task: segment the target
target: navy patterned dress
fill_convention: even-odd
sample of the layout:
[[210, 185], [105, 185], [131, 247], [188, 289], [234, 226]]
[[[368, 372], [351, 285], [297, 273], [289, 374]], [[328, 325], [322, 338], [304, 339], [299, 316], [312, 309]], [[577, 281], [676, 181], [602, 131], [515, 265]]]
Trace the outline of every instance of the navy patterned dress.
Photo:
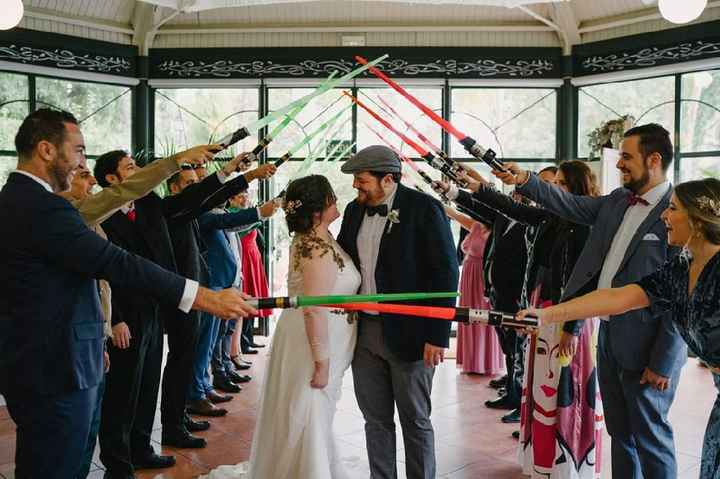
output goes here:
[[[641, 280], [638, 284], [649, 297], [652, 309], [659, 311], [671, 311], [679, 332], [693, 352], [711, 367], [716, 368], [720, 367], [720, 252], [711, 258], [701, 273], [692, 294], [688, 297], [689, 269], [691, 261], [688, 255], [684, 253], [678, 255], [653, 274]], [[701, 462], [700, 479], [720, 479], [720, 375], [713, 374], [715, 385], [719, 392], [711, 413], [705, 435]]]

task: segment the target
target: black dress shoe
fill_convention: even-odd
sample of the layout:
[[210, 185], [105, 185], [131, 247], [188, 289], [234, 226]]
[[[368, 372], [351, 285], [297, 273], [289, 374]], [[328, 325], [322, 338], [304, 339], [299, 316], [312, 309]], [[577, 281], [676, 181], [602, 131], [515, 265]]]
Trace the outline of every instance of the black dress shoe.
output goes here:
[[507, 424], [519, 423], [521, 419], [521, 413], [519, 408], [516, 408], [501, 418], [501, 422]]
[[159, 469], [171, 467], [175, 465], [176, 461], [174, 456], [163, 456], [153, 453], [142, 458], [133, 459], [132, 462], [134, 469]]
[[208, 430], [210, 427], [210, 422], [202, 420], [198, 421], [194, 420], [186, 415], [185, 420], [185, 426], [189, 432], [199, 432]]
[[239, 370], [246, 370], [250, 368], [252, 364], [248, 361], [246, 361], [240, 358], [240, 356], [231, 356], [231, 361], [236, 369]]
[[258, 351], [254, 349], [248, 349], [241, 352], [244, 354], [258, 354]]
[[236, 384], [240, 384], [248, 382], [252, 379], [252, 377], [248, 375], [241, 375], [234, 371], [231, 371], [227, 373], [227, 375], [229, 380]]
[[512, 432], [512, 437], [517, 440], [519, 440], [520, 436], [520, 431], [518, 430]]
[[190, 434], [186, 431], [175, 434], [163, 434], [161, 444], [178, 448], [188, 448], [197, 449], [207, 447], [207, 441], [203, 438], [197, 437]]
[[490, 388], [498, 389], [505, 386], [507, 382], [507, 375], [504, 376], [500, 378], [491, 380], [489, 383]]
[[210, 391], [206, 393], [206, 396], [212, 403], [217, 404], [228, 402], [232, 400], [234, 396], [219, 394], [213, 390]]
[[250, 347], [255, 348], [263, 348], [267, 345], [261, 344], [257, 344], [253, 342], [254, 343], [250, 343]]
[[213, 382], [213, 387], [218, 390], [223, 392], [230, 393], [239, 393], [242, 389], [238, 385], [231, 381], [227, 378], [216, 378]]
[[200, 400], [195, 400], [187, 402], [187, 409], [188, 413], [195, 415], [214, 417], [226, 416], [228, 410], [215, 406], [209, 399], [205, 398]]
[[513, 410], [518, 406], [516, 404], [512, 404], [507, 398], [507, 396], [502, 396], [495, 399], [486, 401], [485, 406], [492, 409], [496, 409]]

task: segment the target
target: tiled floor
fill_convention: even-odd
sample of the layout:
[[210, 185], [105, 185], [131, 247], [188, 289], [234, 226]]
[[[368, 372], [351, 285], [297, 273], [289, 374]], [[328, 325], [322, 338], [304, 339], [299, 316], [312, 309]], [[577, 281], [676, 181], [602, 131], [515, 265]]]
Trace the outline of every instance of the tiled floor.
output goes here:
[[[499, 423], [500, 413], [486, 409], [482, 403], [493, 396], [493, 391], [487, 386], [488, 378], [458, 374], [454, 361], [448, 361], [439, 368], [435, 379], [433, 395], [434, 406], [433, 417], [436, 433], [436, 449], [439, 477], [450, 479], [489, 478], [518, 478], [523, 477], [515, 460], [517, 443], [510, 437], [513, 427]], [[220, 464], [232, 464], [248, 460], [254, 426], [255, 410], [264, 363], [263, 354], [254, 357], [252, 373], [256, 378], [227, 406], [230, 412], [225, 418], [211, 419], [212, 427], [208, 432], [199, 434], [207, 438], [210, 446], [201, 450], [175, 450], [171, 448], [162, 448], [163, 453], [175, 455], [178, 463], [175, 467], [158, 472], [143, 472], [138, 474], [138, 478], [193, 478]], [[675, 428], [680, 478], [697, 478], [702, 436], [715, 392], [709, 372], [697, 366], [696, 360], [690, 360], [684, 370], [677, 398], [671, 413], [671, 420]], [[351, 377], [347, 374], [345, 387], [335, 424], [343, 458], [353, 478], [369, 478], [363, 430], [363, 422], [354, 398]], [[0, 408], [0, 477], [13, 478], [14, 426], [4, 407]], [[401, 440], [398, 446], [398, 461], [399, 477], [404, 479], [403, 446]], [[604, 478], [611, 478], [607, 442], [604, 451]], [[96, 457], [96, 467], [89, 477], [95, 479], [102, 478], [103, 472]], [[159, 428], [153, 438], [159, 441]]]

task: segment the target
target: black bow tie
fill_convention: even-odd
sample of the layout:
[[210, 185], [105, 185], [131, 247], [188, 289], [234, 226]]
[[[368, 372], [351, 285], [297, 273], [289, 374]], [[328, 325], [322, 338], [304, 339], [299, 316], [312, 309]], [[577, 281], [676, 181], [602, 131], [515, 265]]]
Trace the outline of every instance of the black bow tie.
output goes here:
[[367, 215], [371, 217], [377, 214], [384, 217], [387, 216], [388, 212], [388, 208], [386, 204], [380, 204], [382, 205], [374, 206], [367, 206], [366, 211]]

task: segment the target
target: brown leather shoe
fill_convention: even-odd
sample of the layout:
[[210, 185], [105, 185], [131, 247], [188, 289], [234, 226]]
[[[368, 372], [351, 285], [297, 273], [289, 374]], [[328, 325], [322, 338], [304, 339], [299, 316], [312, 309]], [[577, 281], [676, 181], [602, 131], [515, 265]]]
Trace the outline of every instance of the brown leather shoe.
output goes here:
[[217, 404], [224, 403], [232, 400], [234, 396], [220, 394], [212, 390], [206, 393], [206, 396], [212, 403]]
[[188, 402], [187, 407], [188, 413], [196, 415], [215, 417], [218, 417], [226, 415], [228, 411], [225, 409], [216, 407], [209, 399], [206, 398], [201, 400], [191, 401]]

